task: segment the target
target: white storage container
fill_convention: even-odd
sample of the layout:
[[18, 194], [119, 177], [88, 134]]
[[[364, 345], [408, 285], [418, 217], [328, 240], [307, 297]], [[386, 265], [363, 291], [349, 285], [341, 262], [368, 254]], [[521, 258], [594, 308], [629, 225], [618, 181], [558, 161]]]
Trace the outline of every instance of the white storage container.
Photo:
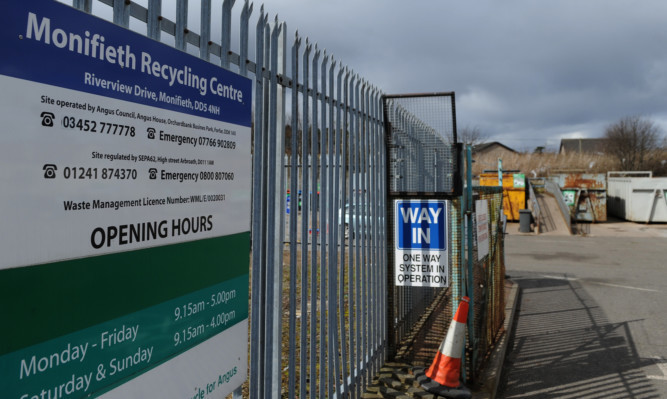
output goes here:
[[637, 177], [624, 177], [630, 173], [624, 172], [608, 172], [607, 201], [608, 214], [631, 221], [648, 223], [653, 222], [667, 222], [667, 178]]

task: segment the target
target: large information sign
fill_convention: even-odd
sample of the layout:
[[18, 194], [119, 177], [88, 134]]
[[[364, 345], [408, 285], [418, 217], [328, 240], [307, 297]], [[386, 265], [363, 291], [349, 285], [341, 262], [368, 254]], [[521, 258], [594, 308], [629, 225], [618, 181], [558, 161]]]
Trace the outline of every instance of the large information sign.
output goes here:
[[100, 395], [105, 398], [221, 398], [242, 384], [247, 375], [248, 277], [249, 258], [251, 81], [180, 51], [52, 0], [8, 3], [0, 17], [0, 220], [0, 397], [10, 399], [79, 398]]
[[449, 261], [448, 246], [449, 204], [447, 200], [394, 200], [394, 207], [395, 211], [394, 218], [396, 227], [395, 234], [395, 285], [400, 286], [445, 287], [449, 286]]

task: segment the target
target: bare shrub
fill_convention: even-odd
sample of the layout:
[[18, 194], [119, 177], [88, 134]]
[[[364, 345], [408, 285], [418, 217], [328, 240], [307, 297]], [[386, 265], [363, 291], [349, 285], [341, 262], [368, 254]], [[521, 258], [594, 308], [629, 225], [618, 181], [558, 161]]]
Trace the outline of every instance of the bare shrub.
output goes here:
[[655, 124], [652, 120], [638, 116], [629, 116], [623, 118], [617, 122], [608, 126], [605, 131], [606, 145], [605, 152], [616, 159], [618, 164], [622, 170], [634, 171], [639, 170], [646, 170], [652, 167], [651, 162], [658, 154], [661, 149], [659, 140], [661, 133], [659, 126]]

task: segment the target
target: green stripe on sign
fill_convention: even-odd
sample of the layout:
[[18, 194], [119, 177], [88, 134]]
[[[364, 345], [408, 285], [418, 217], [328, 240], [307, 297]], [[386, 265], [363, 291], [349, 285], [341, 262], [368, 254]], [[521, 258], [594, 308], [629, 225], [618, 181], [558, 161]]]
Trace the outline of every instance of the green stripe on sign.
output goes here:
[[113, 320], [65, 335], [0, 357], [0, 392], [12, 398], [41, 396], [42, 389], [50, 393], [58, 392], [62, 384], [76, 397], [83, 397], [126, 381], [161, 364], [172, 357], [189, 349], [247, 319], [248, 315], [248, 273], [241, 276]]
[[0, 319], [5, 327], [0, 330], [0, 356], [41, 342], [129, 314], [248, 273], [250, 242], [249, 231], [239, 234], [113, 254], [0, 271]]

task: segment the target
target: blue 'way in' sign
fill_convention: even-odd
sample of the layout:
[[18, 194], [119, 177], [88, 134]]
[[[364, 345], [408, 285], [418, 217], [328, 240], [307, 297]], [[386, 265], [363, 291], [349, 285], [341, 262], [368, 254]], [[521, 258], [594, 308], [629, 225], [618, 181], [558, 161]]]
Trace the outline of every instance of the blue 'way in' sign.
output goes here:
[[445, 201], [427, 201], [406, 200], [404, 201], [397, 201], [396, 206], [397, 245], [398, 249], [402, 249], [409, 250], [413, 249], [432, 250], [442, 251], [446, 250], [447, 234], [447, 223]]

